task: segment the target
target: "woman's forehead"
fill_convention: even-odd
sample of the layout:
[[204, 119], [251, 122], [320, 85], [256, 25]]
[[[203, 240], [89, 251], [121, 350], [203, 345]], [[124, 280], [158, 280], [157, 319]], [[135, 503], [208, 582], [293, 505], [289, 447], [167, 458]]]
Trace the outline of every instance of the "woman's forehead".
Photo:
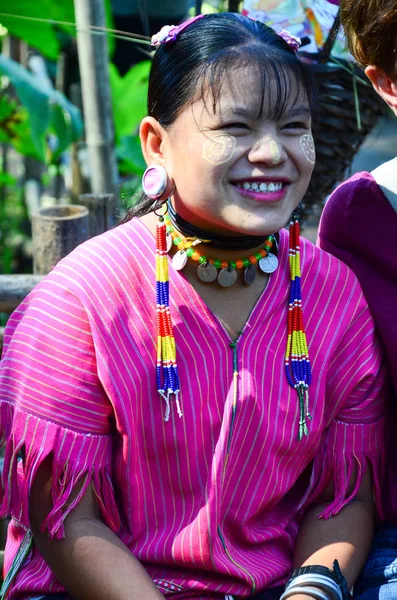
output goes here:
[[214, 87], [210, 80], [197, 101], [202, 104], [209, 117], [216, 116], [223, 118], [236, 116], [251, 118], [279, 118], [286, 113], [300, 115], [310, 119], [311, 113], [309, 101], [305, 87], [295, 74], [285, 69], [281, 72], [264, 71], [254, 67], [239, 68], [225, 74], [225, 79]]

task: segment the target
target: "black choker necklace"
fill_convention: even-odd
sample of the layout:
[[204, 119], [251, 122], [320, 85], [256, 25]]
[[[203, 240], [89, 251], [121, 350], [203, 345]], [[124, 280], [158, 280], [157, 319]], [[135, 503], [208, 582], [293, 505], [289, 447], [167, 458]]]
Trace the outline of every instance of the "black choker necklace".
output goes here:
[[250, 250], [253, 248], [263, 245], [268, 236], [237, 236], [233, 237], [217, 235], [201, 229], [189, 223], [176, 213], [171, 201], [168, 201], [168, 216], [174, 228], [180, 232], [186, 237], [194, 237], [203, 240], [210, 240], [208, 243], [211, 247], [226, 250]]

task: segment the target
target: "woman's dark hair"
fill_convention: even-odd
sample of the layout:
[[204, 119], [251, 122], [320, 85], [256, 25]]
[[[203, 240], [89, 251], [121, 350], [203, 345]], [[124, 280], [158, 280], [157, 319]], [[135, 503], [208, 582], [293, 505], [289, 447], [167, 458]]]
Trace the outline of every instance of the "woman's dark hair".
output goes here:
[[[201, 97], [207, 102], [211, 100], [214, 113], [223, 87], [233, 69], [249, 66], [257, 69], [263, 92], [258, 105], [260, 115], [264, 112], [268, 118], [279, 119], [291, 101], [291, 95], [293, 89], [297, 100], [303, 86], [311, 106], [313, 97], [313, 84], [309, 71], [282, 37], [276, 34], [274, 30], [259, 22], [239, 14], [229, 13], [207, 15], [188, 26], [178, 37], [175, 42], [169, 42], [160, 46], [154, 56], [149, 80], [148, 99], [148, 115], [152, 116], [165, 127], [170, 126], [188, 105]], [[153, 201], [143, 194], [130, 211], [123, 222], [135, 216], [140, 216], [152, 210]]]

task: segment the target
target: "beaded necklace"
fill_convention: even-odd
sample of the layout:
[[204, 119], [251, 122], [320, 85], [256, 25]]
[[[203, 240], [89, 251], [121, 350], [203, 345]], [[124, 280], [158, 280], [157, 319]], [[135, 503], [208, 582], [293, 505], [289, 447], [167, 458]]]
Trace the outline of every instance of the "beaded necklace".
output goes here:
[[263, 273], [271, 273], [275, 271], [278, 265], [278, 260], [276, 255], [269, 252], [277, 243], [275, 236], [271, 235], [266, 238], [261, 249], [249, 257], [227, 261], [222, 261], [218, 259], [211, 259], [200, 253], [195, 247], [197, 244], [209, 242], [211, 240], [204, 240], [193, 237], [186, 237], [176, 230], [167, 213], [164, 218], [167, 226], [168, 244], [169, 249], [174, 244], [178, 249], [172, 260], [173, 266], [175, 270], [182, 270], [185, 266], [189, 258], [198, 263], [197, 274], [200, 280], [210, 283], [216, 280], [223, 287], [229, 287], [234, 284], [237, 279], [237, 271], [244, 268], [244, 281], [247, 285], [251, 285], [255, 281], [257, 270], [257, 264]]
[[[168, 421], [170, 417], [170, 398], [174, 396], [178, 415], [182, 418], [182, 413], [179, 400], [180, 387], [176, 355], [176, 347], [169, 306], [169, 286], [168, 253], [174, 243], [178, 248], [178, 252], [184, 252], [184, 267], [189, 257], [199, 263], [199, 267], [211, 265], [216, 272], [221, 271], [212, 281], [224, 271], [229, 273], [243, 267], [249, 268], [267, 257], [274, 242], [274, 236], [268, 236], [261, 251], [248, 258], [234, 261], [211, 261], [194, 249], [194, 245], [205, 241], [194, 238], [183, 238], [182, 234], [170, 229], [171, 226], [166, 214], [159, 216], [156, 232], [156, 300], [157, 322], [157, 363], [156, 368], [158, 392], [166, 403], [164, 420]], [[312, 378], [306, 335], [304, 327], [302, 309], [300, 256], [300, 229], [296, 212], [291, 217], [289, 229], [289, 259], [291, 283], [288, 312], [287, 344], [285, 358], [285, 371], [288, 382], [297, 392], [300, 410], [298, 441], [308, 434], [307, 420], [312, 418], [309, 411], [309, 402], [308, 391]], [[234, 376], [236, 387], [238, 378], [236, 351], [236, 341], [231, 344], [234, 354]], [[249, 260], [249, 266], [243, 260]], [[234, 402], [233, 410], [235, 414]]]

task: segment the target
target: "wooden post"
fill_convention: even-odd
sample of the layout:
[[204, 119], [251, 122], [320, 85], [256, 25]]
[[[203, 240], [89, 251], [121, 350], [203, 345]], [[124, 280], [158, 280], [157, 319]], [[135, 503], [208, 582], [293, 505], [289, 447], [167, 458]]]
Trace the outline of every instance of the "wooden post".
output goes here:
[[[0, 359], [1, 359], [3, 347], [4, 339], [4, 328], [0, 328]], [[0, 529], [1, 531], [1, 526]]]
[[2, 275], [0, 278], [0, 312], [8, 313], [12, 312], [43, 278], [42, 276], [34, 275]]
[[114, 196], [110, 194], [84, 194], [79, 196], [78, 200], [79, 204], [86, 207], [89, 212], [89, 238], [93, 237], [102, 233], [114, 226], [115, 222], [114, 200]]
[[33, 263], [33, 270], [35, 274], [46, 274], [51, 271], [58, 261], [67, 255], [78, 245], [88, 239], [88, 211], [86, 207], [75, 205], [62, 205], [52, 207], [42, 208], [39, 212], [32, 216]]
[[118, 180], [116, 162], [114, 151], [114, 130], [112, 116], [111, 96], [108, 69], [108, 50], [106, 34], [95, 35], [88, 29], [92, 26], [105, 27], [105, 15], [104, 0], [74, 0], [77, 29], [77, 40], [82, 89], [86, 137], [91, 169], [91, 188], [93, 193], [112, 193], [117, 197], [117, 186]]

